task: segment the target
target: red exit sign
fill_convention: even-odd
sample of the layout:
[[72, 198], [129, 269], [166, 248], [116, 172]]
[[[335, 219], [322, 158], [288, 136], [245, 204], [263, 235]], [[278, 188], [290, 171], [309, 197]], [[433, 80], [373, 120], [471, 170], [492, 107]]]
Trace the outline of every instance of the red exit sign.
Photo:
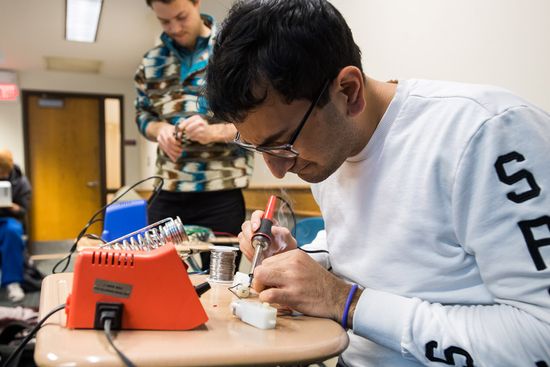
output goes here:
[[3, 84], [0, 83], [0, 101], [15, 101], [19, 95], [19, 90], [16, 84], [11, 83]]

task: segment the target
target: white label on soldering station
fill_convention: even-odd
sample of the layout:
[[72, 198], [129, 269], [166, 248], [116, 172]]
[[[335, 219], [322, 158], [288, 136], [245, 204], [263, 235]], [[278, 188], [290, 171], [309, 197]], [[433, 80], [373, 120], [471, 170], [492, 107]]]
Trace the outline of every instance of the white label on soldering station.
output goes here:
[[96, 293], [121, 298], [128, 298], [131, 294], [133, 285], [104, 280], [100, 279], [96, 279], [94, 283], [93, 291]]

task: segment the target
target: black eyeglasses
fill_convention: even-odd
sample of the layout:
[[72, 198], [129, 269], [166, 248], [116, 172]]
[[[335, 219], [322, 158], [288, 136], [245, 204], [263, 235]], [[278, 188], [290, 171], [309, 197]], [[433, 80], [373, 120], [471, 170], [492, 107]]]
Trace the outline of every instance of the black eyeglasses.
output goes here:
[[300, 133], [313, 110], [321, 98], [329, 84], [329, 79], [323, 85], [319, 94], [312, 102], [290, 140], [287, 144], [275, 146], [258, 146], [244, 142], [240, 138], [240, 134], [238, 131], [233, 142], [237, 145], [242, 148], [250, 151], [268, 154], [275, 157], [287, 159], [296, 158], [300, 153], [294, 149], [293, 145]]

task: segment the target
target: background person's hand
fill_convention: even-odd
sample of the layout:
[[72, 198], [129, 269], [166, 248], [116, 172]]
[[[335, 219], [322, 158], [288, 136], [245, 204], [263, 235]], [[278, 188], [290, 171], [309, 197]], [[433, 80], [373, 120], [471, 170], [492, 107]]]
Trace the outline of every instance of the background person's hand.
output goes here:
[[[297, 248], [297, 243], [287, 228], [279, 226], [275, 223], [272, 227], [273, 242], [272, 242], [270, 247], [264, 250], [262, 254], [262, 258], [271, 257], [269, 256]], [[255, 232], [260, 226], [261, 218], [264, 213], [263, 211], [257, 210], [252, 213], [250, 220], [243, 223], [241, 227], [241, 231], [238, 236], [240, 248], [241, 250], [248, 260], [251, 260], [254, 254], [254, 248], [252, 247], [251, 240]]]
[[179, 123], [178, 128], [184, 132], [187, 139], [197, 142], [201, 144], [208, 144], [214, 142], [216, 137], [215, 130], [204, 118], [199, 115], [194, 115]]
[[182, 144], [176, 139], [174, 135], [175, 131], [175, 126], [167, 123], [165, 123], [158, 129], [157, 141], [161, 150], [164, 151], [171, 161], [176, 162], [181, 155], [183, 150]]
[[8, 209], [12, 212], [10, 213], [16, 214], [20, 212], [21, 210], [21, 206], [15, 203], [12, 203], [12, 206]]
[[292, 309], [311, 316], [330, 318], [337, 321], [341, 320], [344, 307], [351, 286], [322, 267], [305, 252], [296, 249], [275, 255], [266, 259], [254, 270], [253, 287], [259, 292], [259, 299], [263, 302], [275, 303], [286, 306]]

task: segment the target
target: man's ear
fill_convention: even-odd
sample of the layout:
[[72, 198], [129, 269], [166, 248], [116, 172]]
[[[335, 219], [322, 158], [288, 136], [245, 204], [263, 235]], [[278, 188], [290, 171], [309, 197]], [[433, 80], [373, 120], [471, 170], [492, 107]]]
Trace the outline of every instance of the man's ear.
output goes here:
[[337, 86], [337, 91], [345, 97], [347, 114], [351, 117], [354, 117], [363, 112], [366, 104], [364, 95], [365, 81], [364, 76], [361, 70], [354, 66], [346, 66], [341, 70], [336, 78], [335, 83]]

